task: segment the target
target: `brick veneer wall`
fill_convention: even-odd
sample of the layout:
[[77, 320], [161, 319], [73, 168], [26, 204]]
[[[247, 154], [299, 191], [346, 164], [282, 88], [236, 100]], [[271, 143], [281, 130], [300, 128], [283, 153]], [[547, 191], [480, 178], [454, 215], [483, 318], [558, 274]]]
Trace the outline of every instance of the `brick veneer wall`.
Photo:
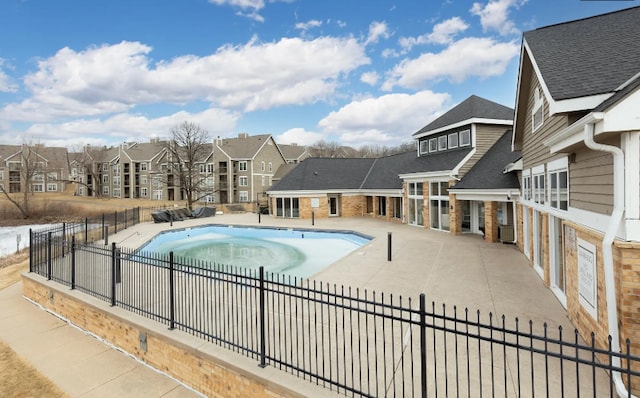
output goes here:
[[488, 242], [498, 242], [498, 219], [497, 217], [498, 203], [494, 201], [484, 201], [485, 213], [485, 240]]
[[[361, 195], [359, 196], [342, 196], [339, 198], [340, 212], [340, 216], [345, 217], [363, 216], [366, 208], [366, 197]], [[374, 201], [374, 206], [376, 206], [375, 203]]]
[[[256, 360], [242, 356], [177, 330], [170, 331], [163, 325], [118, 308], [76, 291], [62, 291], [65, 287], [49, 282], [36, 274], [24, 274], [23, 279], [23, 294], [30, 299], [84, 329], [109, 342], [153, 367], [168, 374], [207, 396], [214, 397], [302, 397], [306, 395], [295, 391], [301, 391], [318, 388], [285, 372], [278, 372], [278, 380], [292, 385], [295, 390], [279, 384], [267, 378], [273, 376], [273, 367], [259, 368]], [[147, 348], [145, 352], [141, 347], [140, 335], [145, 335], [147, 339]], [[315, 390], [324, 395], [333, 395], [330, 391]], [[256, 373], [260, 371], [264, 373], [265, 378]]]

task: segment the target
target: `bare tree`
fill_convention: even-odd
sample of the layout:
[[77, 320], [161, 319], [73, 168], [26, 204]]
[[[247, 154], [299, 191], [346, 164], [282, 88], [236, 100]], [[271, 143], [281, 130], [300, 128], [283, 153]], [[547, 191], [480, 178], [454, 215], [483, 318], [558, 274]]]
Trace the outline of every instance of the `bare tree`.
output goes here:
[[86, 187], [88, 196], [102, 197], [102, 164], [107, 161], [108, 148], [104, 146], [95, 146], [87, 145], [82, 148], [82, 152], [77, 156], [76, 160], [80, 170], [81, 178], [76, 178], [75, 182]]
[[202, 197], [202, 193], [207, 190], [206, 178], [206, 174], [200, 172], [200, 167], [211, 153], [213, 149], [213, 143], [208, 132], [195, 123], [186, 121], [170, 129], [171, 136], [167, 145], [167, 151], [172, 168], [172, 171], [175, 175], [174, 182], [177, 179], [181, 192], [186, 196], [187, 206], [191, 211], [193, 203]]
[[14, 163], [10, 162], [10, 173], [12, 172], [19, 174], [20, 191], [22, 194], [21, 200], [12, 195], [1, 186], [0, 189], [5, 196], [20, 212], [24, 219], [31, 217], [30, 200], [30, 195], [32, 191], [33, 184], [36, 179], [44, 181], [45, 174], [45, 169], [43, 159], [39, 154], [39, 150], [43, 146], [40, 144], [31, 144], [27, 143], [22, 145], [18, 160]]

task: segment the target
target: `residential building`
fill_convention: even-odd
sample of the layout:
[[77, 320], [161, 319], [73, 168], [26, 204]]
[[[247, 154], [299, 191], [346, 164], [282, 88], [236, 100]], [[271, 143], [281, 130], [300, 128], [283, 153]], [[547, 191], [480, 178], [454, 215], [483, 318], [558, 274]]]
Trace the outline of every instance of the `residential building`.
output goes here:
[[305, 146], [301, 146], [296, 144], [292, 144], [288, 145], [284, 144], [278, 144], [279, 147], [285, 159], [285, 162], [291, 164], [295, 164], [299, 163], [310, 156], [310, 154]]
[[[377, 158], [308, 158], [284, 176], [269, 190], [271, 211], [275, 217], [296, 217], [369, 216], [416, 226], [446, 231], [456, 234], [467, 232], [483, 233], [488, 223], [492, 232], [501, 222], [514, 226], [513, 205], [518, 195], [517, 177], [510, 170], [511, 175], [505, 178], [510, 182], [498, 186], [492, 180], [484, 187], [473, 186], [460, 180], [498, 142], [502, 143], [492, 151], [491, 159], [483, 163], [488, 167], [499, 164], [499, 173], [518, 156], [511, 153], [510, 139], [513, 110], [509, 108], [476, 96], [471, 96], [414, 134], [413, 138], [418, 142], [418, 149], [400, 154]], [[498, 232], [486, 236], [487, 240], [498, 241]], [[484, 217], [485, 206], [492, 217]], [[480, 175], [488, 174], [487, 170], [475, 172]], [[459, 180], [461, 187], [453, 187]]]
[[[619, 11], [524, 32], [519, 70], [513, 140], [513, 148], [521, 151], [522, 161], [520, 174], [522, 191], [517, 211], [520, 216], [518, 246], [529, 259], [536, 272], [567, 309], [568, 316], [586, 339], [593, 330], [598, 346], [607, 346], [609, 335], [613, 336], [611, 344], [616, 351], [625, 340], [640, 341], [640, 319], [637, 275], [640, 270], [640, 48], [637, 39], [640, 35], [640, 6]], [[619, 374], [614, 372], [617, 391], [625, 395], [625, 386]], [[633, 355], [640, 355], [640, 348], [632, 344]], [[635, 385], [631, 388], [638, 394], [640, 387]]]
[[34, 193], [49, 192], [63, 192], [67, 186], [69, 167], [66, 148], [56, 147], [46, 147], [40, 144], [32, 145], [0, 145], [0, 185], [4, 191], [11, 193], [28, 192]]
[[214, 163], [215, 184], [215, 203], [242, 203], [266, 201], [265, 193], [272, 185], [273, 177], [280, 166], [286, 163], [285, 157], [270, 134], [250, 136], [245, 133], [240, 133], [237, 138], [217, 138], [214, 142], [214, 146], [212, 158]]

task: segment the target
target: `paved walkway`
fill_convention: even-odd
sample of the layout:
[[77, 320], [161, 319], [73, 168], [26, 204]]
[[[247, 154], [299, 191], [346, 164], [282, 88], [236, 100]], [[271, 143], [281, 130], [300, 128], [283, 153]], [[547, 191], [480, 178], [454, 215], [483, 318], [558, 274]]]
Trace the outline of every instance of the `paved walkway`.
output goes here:
[[[331, 283], [415, 298], [421, 293], [440, 306], [445, 302], [449, 308], [456, 306], [498, 315], [505, 314], [507, 319], [533, 320], [536, 325], [548, 324], [551, 331], [561, 325], [567, 330], [573, 330], [564, 310], [550, 290], [545, 288], [541, 280], [515, 246], [484, 242], [479, 235], [452, 236], [446, 233], [365, 218], [337, 218], [316, 220], [313, 228], [310, 220], [282, 219], [262, 216], [261, 225], [330, 229], [352, 229], [376, 237], [373, 241], [317, 274], [316, 279]], [[93, 338], [21, 298], [21, 283], [0, 291], [0, 339], [6, 342], [21, 356], [34, 365], [37, 369], [72, 396], [120, 396], [175, 397], [196, 396], [193, 392], [169, 378]], [[135, 248], [148, 240], [161, 229], [182, 228], [207, 223], [257, 225], [258, 217], [254, 214], [228, 215], [206, 219], [177, 222], [171, 227], [167, 224], [142, 224], [129, 228], [110, 238], [120, 246]], [[392, 262], [387, 262], [387, 235], [391, 231], [393, 240]]]

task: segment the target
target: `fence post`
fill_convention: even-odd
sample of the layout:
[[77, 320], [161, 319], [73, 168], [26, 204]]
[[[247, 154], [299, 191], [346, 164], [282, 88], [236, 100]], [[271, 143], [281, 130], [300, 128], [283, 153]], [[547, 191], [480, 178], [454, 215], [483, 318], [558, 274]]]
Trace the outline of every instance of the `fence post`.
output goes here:
[[89, 218], [85, 217], [85, 235], [84, 240], [86, 244], [88, 241], [88, 219]]
[[174, 253], [172, 250], [169, 254], [169, 307], [170, 312], [169, 315], [170, 325], [169, 329], [171, 330], [175, 329], [175, 297], [174, 274], [174, 270], [175, 266], [174, 261]]
[[115, 242], [112, 243], [111, 258], [111, 306], [115, 306], [116, 304], [116, 250], [116, 246]]
[[116, 210], [114, 213], [114, 234], [116, 234], [118, 232], [117, 227], [118, 222], [117, 217], [118, 212]]
[[76, 277], [76, 271], [75, 273], [76, 265], [76, 248], [75, 235], [72, 235], [71, 244], [71, 289], [74, 290], [76, 281], [75, 279]]
[[388, 232], [388, 261], [392, 261], [392, 233], [390, 232]]
[[426, 302], [425, 293], [419, 295], [420, 326], [420, 355], [421, 377], [421, 398], [427, 398], [427, 362], [426, 355], [427, 351], [426, 342]]
[[34, 267], [33, 266], [33, 237], [32, 230], [30, 227], [29, 232], [29, 272], [33, 272]]
[[312, 210], [312, 226], [316, 225], [315, 224], [315, 212], [316, 211]]
[[47, 235], [47, 279], [51, 281], [52, 267], [52, 246], [51, 248], [52, 242], [52, 232], [48, 232]]
[[102, 235], [103, 233], [102, 239], [105, 240], [105, 246], [107, 243], [106, 244], [105, 227], [105, 216], [103, 212], [102, 215]]
[[115, 253], [116, 257], [116, 274], [115, 272], [116, 278], [116, 283], [121, 283], [122, 277], [121, 273], [122, 271], [122, 265], [121, 260], [122, 262], [121, 249], [117, 248]]
[[267, 366], [266, 361], [266, 341], [265, 318], [265, 299], [264, 276], [264, 267], [260, 265], [259, 270], [259, 301], [260, 308], [259, 312], [260, 332], [260, 362], [259, 367], [263, 368]]
[[141, 209], [139, 205], [137, 208], [137, 217], [136, 215], [137, 220], [137, 224], [140, 224], [141, 220], [140, 209], [141, 211]]
[[124, 212], [124, 229], [127, 229], [127, 209], [125, 209]]
[[65, 254], [66, 233], [66, 224], [64, 221], [62, 224], [62, 258], [64, 258]]

